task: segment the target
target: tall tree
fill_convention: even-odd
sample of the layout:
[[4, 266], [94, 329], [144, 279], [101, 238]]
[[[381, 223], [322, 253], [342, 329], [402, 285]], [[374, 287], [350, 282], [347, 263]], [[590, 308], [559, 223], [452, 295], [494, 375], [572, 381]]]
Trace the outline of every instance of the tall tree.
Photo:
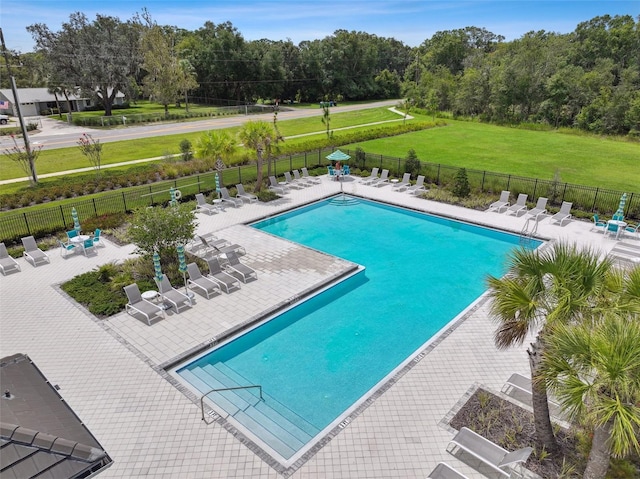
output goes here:
[[[578, 323], [593, 316], [594, 305], [601, 306], [605, 301], [610, 305], [608, 287], [616, 282], [612, 281], [614, 268], [610, 258], [601, 260], [597, 252], [559, 242], [543, 251], [519, 249], [510, 255], [508, 262], [509, 272], [502, 278], [488, 276], [489, 294], [492, 299], [491, 312], [498, 324], [495, 334], [496, 345], [500, 348], [507, 348], [516, 344], [521, 344], [531, 332], [538, 335], [527, 351], [533, 380], [532, 397], [537, 446], [543, 448], [550, 452], [557, 451], [557, 446], [550, 420], [546, 387], [541, 380], [544, 370], [542, 360], [547, 342], [556, 324], [567, 324]], [[623, 310], [626, 302], [612, 305]]]
[[61, 32], [52, 32], [46, 24], [32, 24], [27, 29], [32, 35], [38, 48], [43, 52], [52, 69], [58, 73], [60, 77], [66, 79], [65, 83], [79, 87], [84, 95], [88, 95], [104, 106], [106, 116], [110, 116], [117, 93], [128, 94], [132, 80], [138, 73], [141, 63], [139, 48], [139, 42], [142, 30], [142, 26], [137, 18], [122, 23], [118, 18], [100, 15], [91, 23], [83, 13], [77, 12], [70, 15], [69, 22], [63, 23]]
[[271, 124], [264, 121], [247, 121], [237, 135], [245, 147], [256, 152], [257, 170], [257, 177], [255, 191], [258, 192], [262, 189], [263, 175], [263, 162], [265, 153], [269, 159], [270, 157], [273, 143], [275, 142], [277, 135], [275, 130]]
[[[544, 378], [548, 387], [558, 398], [570, 417], [592, 428], [593, 440], [583, 479], [604, 479], [609, 468], [610, 456], [623, 457], [634, 451], [640, 454], [640, 323], [637, 318], [611, 314], [598, 323], [587, 322], [574, 326], [562, 324], [557, 325], [549, 339], [543, 362]], [[640, 267], [636, 267], [636, 275], [640, 278]]]

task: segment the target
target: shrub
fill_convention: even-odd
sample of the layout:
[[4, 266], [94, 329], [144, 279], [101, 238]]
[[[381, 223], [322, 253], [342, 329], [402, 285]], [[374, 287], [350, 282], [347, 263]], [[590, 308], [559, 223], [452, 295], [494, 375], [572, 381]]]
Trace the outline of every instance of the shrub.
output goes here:
[[275, 192], [268, 190], [264, 189], [257, 193], [256, 194], [257, 198], [258, 196], [259, 201], [266, 202], [272, 201], [278, 199], [279, 197]]
[[193, 158], [192, 149], [192, 145], [190, 141], [186, 139], [184, 139], [180, 142], [179, 146], [181, 154], [183, 161], [189, 161]]
[[115, 266], [112, 264], [108, 264], [94, 270], [77, 276], [62, 285], [61, 288], [75, 300], [87, 308], [91, 313], [101, 317], [107, 317], [122, 311], [127, 301], [123, 291], [112, 291], [109, 282], [111, 276], [114, 272]]
[[469, 196], [471, 191], [466, 170], [465, 168], [460, 168], [455, 177], [453, 189], [453, 193], [460, 198], [465, 198]]
[[412, 178], [416, 178], [420, 171], [421, 167], [421, 163], [417, 156], [415, 151], [412, 147], [408, 152], [406, 157], [405, 164], [404, 172], [410, 173]]

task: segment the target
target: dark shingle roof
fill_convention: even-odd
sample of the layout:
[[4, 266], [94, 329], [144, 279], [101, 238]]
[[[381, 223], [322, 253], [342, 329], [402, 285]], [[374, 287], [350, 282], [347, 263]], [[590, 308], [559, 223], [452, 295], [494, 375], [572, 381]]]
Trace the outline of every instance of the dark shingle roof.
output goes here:
[[17, 354], [0, 360], [0, 382], [2, 389], [0, 400], [0, 474], [3, 478], [29, 478], [33, 477], [57, 479], [87, 477], [113, 462], [94, 437], [27, 355]]

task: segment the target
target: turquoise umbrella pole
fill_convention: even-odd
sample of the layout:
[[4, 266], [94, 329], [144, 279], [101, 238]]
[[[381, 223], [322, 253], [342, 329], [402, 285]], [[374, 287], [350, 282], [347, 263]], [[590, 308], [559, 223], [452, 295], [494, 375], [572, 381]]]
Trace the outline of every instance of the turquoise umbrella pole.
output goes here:
[[185, 293], [191, 297], [190, 293], [188, 289], [188, 285], [186, 277], [187, 267], [186, 263], [184, 245], [177, 245], [177, 251], [179, 262], [179, 270], [183, 275], [184, 282], [185, 288]]
[[81, 228], [79, 221], [78, 214], [75, 208], [76, 207], [72, 207], [71, 213], [73, 221], [74, 221], [74, 228], [79, 235]]
[[218, 173], [216, 173], [215, 176], [215, 184], [216, 192], [218, 196], [218, 200], [220, 198], [220, 194], [221, 190], [220, 185], [220, 181]]
[[153, 256], [153, 261], [155, 273], [155, 277], [158, 281], [162, 281], [163, 277], [163, 274], [161, 269], [160, 258], [159, 254], [156, 251]]

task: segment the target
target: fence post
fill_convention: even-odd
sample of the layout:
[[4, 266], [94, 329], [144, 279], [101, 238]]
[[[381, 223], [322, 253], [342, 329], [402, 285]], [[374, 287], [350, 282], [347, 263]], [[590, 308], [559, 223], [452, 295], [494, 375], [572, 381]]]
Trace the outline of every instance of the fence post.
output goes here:
[[511, 175], [508, 175], [507, 188], [505, 189], [510, 190], [510, 183]]
[[536, 195], [538, 179], [536, 179], [534, 184], [533, 197], [534, 199]]
[[150, 203], [152, 207], [154, 203], [153, 198], [153, 194], [151, 185], [149, 186], [150, 196]]
[[242, 177], [241, 172], [242, 170], [240, 166], [236, 167], [238, 168], [238, 181], [240, 185], [242, 182]]
[[59, 207], [61, 215], [62, 221], [62, 223], [65, 227], [66, 230], [66, 225], [64, 217], [64, 212], [61, 204]]
[[293, 170], [292, 165], [292, 156], [293, 155], [289, 154], [289, 167], [290, 165], [289, 171]]
[[483, 173], [481, 185], [481, 192], [484, 192], [484, 186], [486, 174], [486, 170], [483, 170]]
[[123, 203], [125, 214], [127, 210], [126, 199], [125, 193], [123, 190], [122, 195]]
[[436, 184], [439, 185], [440, 185], [440, 179], [439, 181], [440, 175], [440, 169], [441, 165], [439, 163], [438, 166], [436, 178]]
[[29, 223], [27, 217], [26, 212], [23, 212], [23, 216], [25, 221], [25, 225], [27, 230], [28, 235], [30, 235], [32, 234], [30, 230]]
[[94, 211], [94, 215], [97, 216], [98, 216], [97, 211], [95, 200], [95, 198], [92, 198], [92, 200]]
[[597, 197], [599, 192], [599, 188], [596, 188], [596, 191], [595, 191], [593, 204], [591, 210], [592, 212], [595, 211], [595, 206], [597, 202]]
[[565, 183], [565, 186], [563, 190], [562, 201], [564, 201], [565, 196], [568, 183]]
[[201, 193], [201, 185], [200, 181], [200, 177], [199, 173], [196, 177], [198, 186], [198, 192]]

